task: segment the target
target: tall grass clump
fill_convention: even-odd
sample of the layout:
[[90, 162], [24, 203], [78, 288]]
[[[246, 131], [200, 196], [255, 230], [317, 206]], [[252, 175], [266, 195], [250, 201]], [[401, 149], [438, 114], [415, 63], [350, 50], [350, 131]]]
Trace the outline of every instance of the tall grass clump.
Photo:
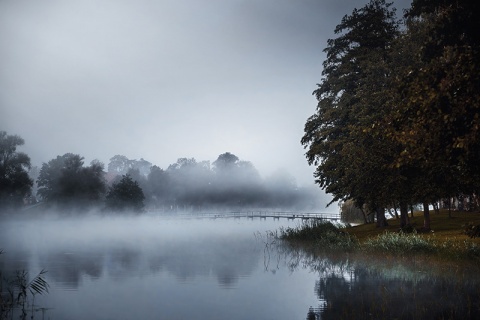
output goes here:
[[294, 228], [289, 227], [280, 229], [280, 238], [289, 241], [301, 241], [299, 242], [307, 241], [311, 242], [320, 249], [338, 249], [351, 250], [357, 247], [358, 243], [357, 239], [346, 232], [338, 225], [333, 224], [329, 221], [319, 220], [307, 220], [300, 225]]
[[443, 257], [457, 260], [460, 259], [464, 259], [480, 261], [480, 246], [476, 243], [467, 240], [459, 241], [454, 238], [444, 241], [436, 242], [436, 246], [438, 250], [439, 255]]
[[369, 252], [382, 252], [396, 254], [422, 253], [433, 254], [441, 258], [457, 260], [460, 259], [480, 261], [480, 246], [476, 243], [467, 240], [461, 241], [454, 238], [447, 240], [437, 239], [433, 236], [424, 237], [415, 233], [411, 234], [387, 232], [367, 240], [362, 245], [362, 250]]
[[430, 239], [421, 236], [414, 233], [413, 234], [397, 233], [390, 232], [381, 234], [364, 242], [363, 249], [367, 251], [382, 251], [392, 253], [433, 253], [438, 251], [436, 243]]

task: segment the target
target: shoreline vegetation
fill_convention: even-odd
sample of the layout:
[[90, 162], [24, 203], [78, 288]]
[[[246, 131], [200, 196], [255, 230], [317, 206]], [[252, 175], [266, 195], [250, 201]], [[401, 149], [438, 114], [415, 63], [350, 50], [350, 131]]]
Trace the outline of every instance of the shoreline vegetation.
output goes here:
[[449, 261], [480, 262], [480, 237], [470, 237], [467, 233], [480, 224], [480, 212], [472, 212], [456, 211], [449, 214], [447, 210], [440, 210], [440, 213], [431, 215], [431, 222], [432, 230], [428, 232], [420, 232], [423, 221], [423, 212], [415, 212], [414, 216], [410, 218], [411, 232], [401, 231], [401, 219], [391, 219], [387, 227], [378, 227], [374, 224], [365, 224], [354, 226], [344, 226], [327, 221], [307, 221], [295, 228], [283, 228], [277, 233], [277, 237], [284, 240], [289, 244], [316, 251], [336, 251], [351, 252], [362, 255], [374, 255], [378, 254], [400, 256], [423, 256], [436, 258]]

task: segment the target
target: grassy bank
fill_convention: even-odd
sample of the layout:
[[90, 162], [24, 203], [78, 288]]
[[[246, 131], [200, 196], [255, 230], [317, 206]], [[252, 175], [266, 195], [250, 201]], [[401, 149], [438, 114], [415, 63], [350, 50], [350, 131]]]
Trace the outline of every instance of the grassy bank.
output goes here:
[[[425, 254], [434, 255], [441, 258], [452, 259], [480, 260], [480, 238], [471, 238], [464, 233], [466, 224], [480, 225], [480, 212], [451, 212], [449, 217], [448, 210], [442, 210], [439, 214], [431, 213], [431, 225], [432, 231], [423, 233], [400, 233], [400, 221], [395, 219], [388, 220], [389, 226], [383, 228], [379, 228], [372, 224], [341, 228], [333, 224], [313, 221], [304, 224], [296, 228], [289, 228], [281, 230], [280, 237], [291, 242], [303, 242], [321, 249], [340, 249], [344, 250], [396, 254]], [[409, 219], [413, 227], [419, 229], [423, 224], [423, 213], [419, 212]]]

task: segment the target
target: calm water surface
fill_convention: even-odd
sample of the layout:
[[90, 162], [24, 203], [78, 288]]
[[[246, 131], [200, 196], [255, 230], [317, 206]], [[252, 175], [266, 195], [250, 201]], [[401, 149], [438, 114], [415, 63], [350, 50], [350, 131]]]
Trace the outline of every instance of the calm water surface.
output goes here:
[[46, 279], [50, 285], [49, 294], [36, 297], [34, 319], [306, 319], [309, 308], [313, 307], [311, 317], [326, 319], [377, 318], [438, 318], [450, 312], [454, 318], [476, 318], [479, 314], [479, 283], [477, 274], [464, 273], [460, 267], [433, 274], [422, 264], [401, 264], [382, 260], [373, 267], [373, 261], [362, 262], [344, 255], [320, 257], [275, 243], [266, 234], [281, 227], [296, 226], [299, 222], [286, 220], [212, 219], [184, 219], [153, 217], [81, 218], [2, 221], [0, 227], [0, 247], [5, 252], [0, 257], [0, 268], [6, 273], [25, 269], [33, 276], [43, 269], [47, 269]]

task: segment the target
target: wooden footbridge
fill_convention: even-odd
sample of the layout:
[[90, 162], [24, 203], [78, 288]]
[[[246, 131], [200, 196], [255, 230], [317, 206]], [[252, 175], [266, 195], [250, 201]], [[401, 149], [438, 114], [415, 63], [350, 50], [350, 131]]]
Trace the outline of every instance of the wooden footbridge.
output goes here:
[[319, 220], [340, 221], [340, 214], [332, 213], [324, 213], [302, 212], [282, 212], [260, 211], [244, 211], [240, 212], [232, 212], [210, 213], [192, 213], [184, 216], [184, 217], [195, 218], [204, 219], [202, 218], [217, 219], [239, 219], [243, 218], [250, 219], [265, 219], [270, 218], [276, 220], [284, 219], [293, 220], [297, 219], [306, 220], [314, 219], [315, 220]]

